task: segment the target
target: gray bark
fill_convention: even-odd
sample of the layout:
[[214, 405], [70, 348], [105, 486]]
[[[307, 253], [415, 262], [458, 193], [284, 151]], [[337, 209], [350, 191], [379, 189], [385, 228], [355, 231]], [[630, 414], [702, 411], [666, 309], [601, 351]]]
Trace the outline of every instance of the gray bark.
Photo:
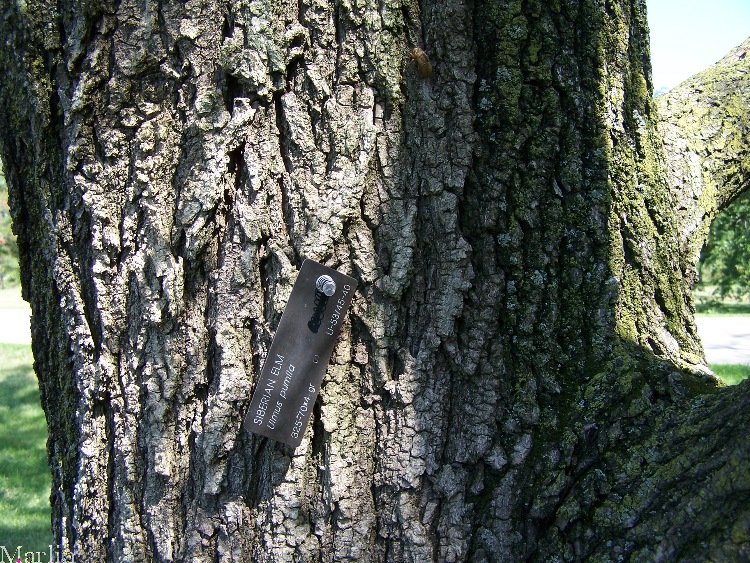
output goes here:
[[[641, 1], [488, 3], [345, 0], [56, 3], [4, 2], [0, 135], [22, 260], [24, 294], [32, 306], [33, 350], [50, 431], [53, 525], [58, 544], [84, 561], [435, 561], [738, 559], [749, 554], [750, 526], [747, 422], [750, 385], [722, 390], [706, 367], [693, 321], [683, 215], [673, 212], [681, 190], [671, 186], [650, 92], [645, 11]], [[302, 258], [312, 258], [358, 278], [360, 284], [301, 447], [293, 449], [243, 431], [240, 423]], [[430, 57], [431, 77], [409, 55], [416, 46]]]

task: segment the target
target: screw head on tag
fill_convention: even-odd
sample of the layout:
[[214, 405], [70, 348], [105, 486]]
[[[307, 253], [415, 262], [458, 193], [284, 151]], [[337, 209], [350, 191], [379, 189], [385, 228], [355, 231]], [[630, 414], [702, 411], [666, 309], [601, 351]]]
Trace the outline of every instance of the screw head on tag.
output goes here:
[[334, 279], [327, 275], [321, 275], [316, 282], [316, 289], [320, 291], [329, 297], [333, 296], [336, 291], [336, 285]]

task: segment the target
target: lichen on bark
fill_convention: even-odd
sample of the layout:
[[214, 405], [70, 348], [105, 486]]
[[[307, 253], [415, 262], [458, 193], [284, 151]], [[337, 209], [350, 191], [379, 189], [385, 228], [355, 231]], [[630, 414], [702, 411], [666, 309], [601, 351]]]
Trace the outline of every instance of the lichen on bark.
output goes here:
[[734, 49], [716, 64], [684, 82], [663, 96], [657, 98], [659, 132], [664, 141], [667, 169], [675, 199], [675, 207], [683, 229], [680, 241], [686, 269], [694, 283], [700, 251], [706, 239], [710, 223], [722, 209], [748, 188], [750, 160], [747, 141], [750, 128], [745, 107], [750, 91], [750, 82], [746, 70], [750, 38]]

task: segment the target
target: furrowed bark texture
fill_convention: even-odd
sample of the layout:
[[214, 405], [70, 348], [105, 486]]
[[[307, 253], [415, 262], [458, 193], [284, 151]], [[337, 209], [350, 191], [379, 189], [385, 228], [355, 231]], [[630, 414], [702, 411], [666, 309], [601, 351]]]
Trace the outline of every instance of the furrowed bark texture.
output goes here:
[[[24, 295], [32, 303], [33, 349], [50, 434], [53, 522], [57, 543], [83, 561], [476, 561], [742, 558], [750, 548], [750, 482], [747, 426], [750, 385], [721, 390], [705, 366], [689, 295], [695, 256], [684, 251], [697, 200], [670, 179], [650, 91], [645, 9], [639, 0], [486, 3], [347, 0], [45, 3], [31, 0], [23, 4], [3, 0], [0, 135], [22, 261]], [[250, 396], [303, 257], [315, 259], [356, 277], [360, 283], [302, 445], [295, 450], [241, 429]], [[407, 54], [416, 46], [427, 51], [434, 71], [427, 79]]]

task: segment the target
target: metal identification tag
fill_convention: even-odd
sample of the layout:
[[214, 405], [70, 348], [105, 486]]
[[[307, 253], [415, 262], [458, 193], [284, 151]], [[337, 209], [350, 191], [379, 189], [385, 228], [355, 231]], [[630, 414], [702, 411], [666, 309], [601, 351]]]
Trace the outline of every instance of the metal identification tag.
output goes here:
[[247, 430], [293, 446], [299, 445], [310, 418], [336, 339], [357, 286], [356, 280], [337, 271], [310, 260], [304, 260], [281, 319], [256, 386], [244, 424]]

